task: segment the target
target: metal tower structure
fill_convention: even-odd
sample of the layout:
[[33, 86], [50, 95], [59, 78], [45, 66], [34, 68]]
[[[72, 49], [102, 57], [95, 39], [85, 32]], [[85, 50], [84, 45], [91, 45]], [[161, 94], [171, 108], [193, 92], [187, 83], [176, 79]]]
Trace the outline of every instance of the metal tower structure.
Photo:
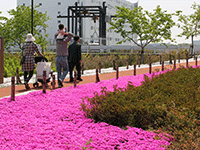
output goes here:
[[[73, 32], [76, 36], [78, 32], [79, 31], [79, 35], [81, 38], [82, 36], [82, 22], [83, 18], [92, 18], [96, 24], [96, 20], [99, 20], [99, 38], [103, 38], [102, 44], [105, 45], [106, 45], [106, 10], [107, 6], [105, 6], [105, 3], [107, 2], [103, 2], [103, 7], [99, 6], [78, 6], [78, 4], [79, 3], [75, 2], [75, 6], [68, 6], [68, 12], [67, 16], [62, 16], [60, 15], [56, 17], [59, 18], [67, 18], [68, 26], [68, 32]], [[79, 29], [78, 31], [78, 24], [79, 25]]]

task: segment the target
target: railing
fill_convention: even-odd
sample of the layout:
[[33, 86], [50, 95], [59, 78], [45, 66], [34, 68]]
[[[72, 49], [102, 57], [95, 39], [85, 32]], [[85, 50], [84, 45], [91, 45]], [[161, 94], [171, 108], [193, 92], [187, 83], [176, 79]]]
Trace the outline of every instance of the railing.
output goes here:
[[[129, 53], [133, 53], [133, 51], [140, 51], [141, 49], [141, 48], [137, 46], [125, 45], [111, 45], [107, 46], [103, 45], [82, 45], [81, 48], [82, 53], [111, 53], [113, 51], [119, 51], [123, 50], [124, 52], [129, 51], [131, 52]], [[167, 46], [169, 47], [163, 46], [158, 46], [156, 47], [152, 46], [148, 46], [144, 48], [146, 49], [144, 50], [150, 50], [154, 53], [162, 53], [167, 52], [167, 53], [171, 51], [172, 50], [179, 51], [177, 50], [181, 48], [184, 49], [189, 49], [189, 46], [181, 46], [183, 47], [175, 46]], [[56, 52], [56, 46], [48, 46], [47, 49], [52, 52]], [[198, 47], [193, 50], [195, 51], [199, 51], [200, 49], [200, 47]]]
[[[141, 48], [137, 46], [129, 45], [109, 45], [111, 44], [104, 45], [100, 44], [103, 43], [100, 41], [105, 40], [102, 38], [89, 38], [87, 39], [82, 39], [81, 47], [82, 51], [82, 53], [100, 53], [104, 52], [107, 53], [111, 53], [111, 51], [118, 51], [122, 50], [126, 51], [130, 51], [130, 53], [133, 53], [134, 50], [139, 51], [141, 50]], [[168, 47], [167, 47], [164, 45], [152, 45], [150, 44], [145, 47], [145, 50], [150, 50], [154, 53], [160, 53], [169, 52], [172, 50], [178, 51], [180, 49], [184, 49], [188, 51], [190, 50], [190, 46], [188, 45], [168, 45]], [[56, 52], [56, 46], [54, 45], [48, 45], [47, 48], [47, 50], [52, 52]], [[9, 50], [12, 54], [16, 52], [20, 52], [22, 51], [18, 48], [13, 48]], [[200, 51], [200, 45], [195, 45], [194, 48], [194, 52], [196, 52]], [[92, 39], [98, 41], [100, 42], [98, 43], [90, 43], [90, 40]], [[6, 49], [5, 52], [7, 52]], [[40, 46], [39, 47], [40, 49]], [[44, 51], [45, 53], [45, 50]]]
[[[15, 101], [15, 76], [12, 76], [11, 79], [11, 100], [14, 101]], [[98, 67], [96, 69], [96, 83], [99, 82], [100, 82], [99, 73], [101, 73], [101, 62], [99, 62]], [[43, 74], [43, 93], [46, 93], [46, 72], [44, 69]], [[116, 70], [116, 79], [120, 78], [119, 77], [119, 73], [118, 66], [116, 66], [115, 61], [114, 59], [113, 62], [113, 70]], [[151, 56], [149, 56], [149, 74], [153, 73], [152, 72], [152, 67]], [[55, 89], [55, 75], [52, 75], [52, 90]], [[160, 61], [161, 66], [161, 70], [164, 71], [164, 62], [160, 56], [161, 60]], [[133, 67], [133, 74], [135, 77], [136, 73], [136, 64], [134, 64]], [[76, 70], [74, 73], [75, 78], [74, 83], [74, 88], [75, 88], [77, 84], [76, 79]], [[16, 73], [16, 79], [21, 83], [19, 76], [19, 73]], [[186, 54], [186, 67], [188, 67], [188, 54]], [[196, 67], [198, 64], [197, 58], [198, 57], [194, 56], [195, 62]], [[174, 59], [174, 62], [173, 69], [176, 69], [176, 59]], [[84, 66], [82, 63], [82, 69], [81, 67], [82, 73], [83, 75], [84, 71]], [[126, 67], [127, 65], [126, 69], [128, 69], [129, 64], [127, 59]], [[172, 59], [169, 59], [169, 63], [172, 64]], [[178, 63], [180, 63], [180, 57], [178, 57]], [[139, 63], [138, 66], [140, 65]], [[18, 72], [18, 69], [17, 70]]]

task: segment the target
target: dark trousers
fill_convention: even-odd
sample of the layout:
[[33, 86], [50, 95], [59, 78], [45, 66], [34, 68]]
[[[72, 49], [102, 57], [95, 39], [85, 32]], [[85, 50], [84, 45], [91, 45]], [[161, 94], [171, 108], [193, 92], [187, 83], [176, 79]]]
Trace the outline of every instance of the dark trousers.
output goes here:
[[[24, 71], [24, 82], [27, 82], [28, 83], [30, 79], [31, 79], [33, 75], [33, 71], [29, 71], [28, 73], [28, 71]], [[28, 75], [29, 73], [29, 77]]]
[[70, 77], [71, 81], [73, 78], [72, 74], [73, 72], [74, 66], [76, 66], [77, 74], [77, 78], [81, 78], [81, 66], [79, 62], [69, 62], [69, 67]]

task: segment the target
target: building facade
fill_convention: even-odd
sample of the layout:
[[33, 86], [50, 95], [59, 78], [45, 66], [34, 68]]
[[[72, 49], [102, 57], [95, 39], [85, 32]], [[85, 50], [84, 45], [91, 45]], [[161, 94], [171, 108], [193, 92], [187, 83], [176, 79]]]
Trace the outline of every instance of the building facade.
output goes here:
[[[68, 6], [74, 6], [76, 1], [78, 4], [78, 6], [102, 6], [103, 4], [103, 0], [34, 0], [34, 5], [38, 5], [41, 6], [37, 8], [38, 11], [42, 13], [47, 12], [47, 14], [52, 19], [46, 22], [47, 23], [49, 27], [47, 28], [46, 33], [50, 35], [48, 36], [47, 40], [49, 41], [50, 45], [54, 45], [55, 43], [54, 35], [58, 30], [58, 25], [61, 23], [67, 26], [67, 18], [58, 18], [56, 17], [60, 15], [63, 16], [67, 16]], [[82, 25], [82, 37], [81, 37], [85, 44], [91, 43], [95, 43], [99, 41], [99, 24], [98, 19], [95, 24], [93, 18], [83, 18]], [[115, 14], [117, 9], [116, 10], [115, 6], [123, 6], [128, 7], [131, 9], [135, 9], [133, 8], [138, 6], [138, 2], [134, 3], [131, 3], [125, 0], [124, 1], [118, 0], [106, 0], [105, 6], [106, 5], [107, 6], [106, 13], [107, 16], [111, 16]], [[106, 24], [106, 45], [114, 45], [122, 39], [120, 35], [109, 29], [110, 25], [108, 21]], [[17, 5], [21, 5], [30, 6], [31, 4], [31, 0], [27, 1], [28, 0], [17, 0]], [[127, 42], [123, 44], [126, 45], [133, 45], [133, 43], [129, 42]], [[134, 35], [133, 35], [135, 39], [138, 36]], [[125, 26], [125, 28], [127, 28], [128, 29], [129, 28]], [[43, 32], [45, 31], [41, 31], [39, 32]]]

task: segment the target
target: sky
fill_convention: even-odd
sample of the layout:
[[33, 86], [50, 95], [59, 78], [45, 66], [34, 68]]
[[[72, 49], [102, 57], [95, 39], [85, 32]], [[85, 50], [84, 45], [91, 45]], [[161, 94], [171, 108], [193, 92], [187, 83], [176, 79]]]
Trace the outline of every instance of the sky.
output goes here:
[[[142, 6], [144, 10], [153, 11], [153, 9], [155, 9], [157, 5], [160, 5], [163, 10], [167, 10], [168, 13], [172, 13], [178, 10], [184, 11], [183, 12], [183, 14], [188, 15], [190, 15], [193, 11], [194, 10], [190, 8], [195, 1], [198, 4], [200, 4], [200, 0], [128, 0], [126, 1], [135, 2], [139, 1], [138, 2], [140, 7], [141, 6]], [[7, 12], [8, 10], [13, 9], [15, 8], [17, 4], [17, 0], [0, 0], [0, 11], [2, 11], [2, 14], [0, 15], [4, 16], [9, 17], [8, 13]], [[172, 38], [175, 38], [178, 44], [179, 43], [191, 43], [191, 39], [185, 40], [185, 37], [177, 37], [177, 35], [181, 33], [182, 30], [177, 28], [178, 27], [173, 27], [172, 30]], [[195, 37], [194, 40], [200, 40], [200, 35], [199, 37]], [[178, 18], [174, 18], [174, 21], [178, 20], [176, 19]], [[166, 41], [164, 42], [168, 42], [170, 41]]]
[[[177, 11], [177, 10], [181, 10], [185, 15], [189, 15], [193, 13], [193, 9], [191, 7], [194, 2], [197, 2], [195, 3], [200, 4], [200, 0], [126, 0], [132, 2], [136, 2], [138, 1], [139, 6], [142, 6], [144, 10], [149, 10], [147, 11], [152, 12], [159, 4], [162, 9], [163, 10], [167, 10], [167, 13], [173, 13]], [[172, 38], [175, 38], [178, 44], [179, 43], [191, 43], [191, 39], [186, 40], [185, 37], [178, 37], [176, 36], [182, 32], [182, 30], [177, 27], [173, 27], [172, 30]], [[194, 40], [200, 40], [200, 36], [196, 37], [194, 37]], [[177, 17], [173, 17], [173, 18], [175, 22], [177, 21]], [[170, 41], [166, 41], [164, 42], [168, 42]]]

